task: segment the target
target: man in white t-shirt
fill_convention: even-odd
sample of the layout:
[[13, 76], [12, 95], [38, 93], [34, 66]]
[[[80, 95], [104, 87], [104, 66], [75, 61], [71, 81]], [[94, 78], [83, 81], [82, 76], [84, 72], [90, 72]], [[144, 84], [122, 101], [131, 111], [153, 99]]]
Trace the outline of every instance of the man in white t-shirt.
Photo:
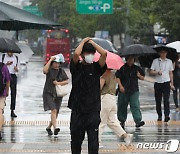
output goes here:
[[12, 52], [8, 52], [7, 54], [3, 54], [1, 58], [0, 57], [0, 61], [4, 63], [7, 66], [11, 76], [10, 86], [11, 92], [11, 103], [10, 107], [11, 111], [11, 116], [12, 118], [16, 118], [17, 116], [14, 112], [16, 104], [16, 100], [17, 86], [17, 78], [16, 74], [18, 71], [18, 57], [13, 54]]
[[162, 98], [163, 96], [164, 104], [164, 114], [165, 116], [164, 121], [167, 122], [170, 120], [169, 113], [170, 115], [169, 101], [170, 93], [170, 89], [172, 89], [174, 88], [173, 81], [173, 65], [171, 60], [167, 58], [167, 53], [166, 49], [162, 49], [159, 53], [160, 54], [160, 58], [154, 59], [153, 63], [152, 64], [150, 74], [155, 76], [155, 82], [154, 86], [155, 92], [156, 110], [158, 115], [158, 121], [162, 121], [162, 111], [161, 106]]

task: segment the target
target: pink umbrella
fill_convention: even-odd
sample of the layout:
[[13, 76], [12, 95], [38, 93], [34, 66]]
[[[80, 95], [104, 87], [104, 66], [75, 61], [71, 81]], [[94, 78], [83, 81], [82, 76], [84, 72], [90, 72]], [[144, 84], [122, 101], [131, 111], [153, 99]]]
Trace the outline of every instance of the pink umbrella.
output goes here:
[[[124, 63], [120, 56], [111, 52], [110, 52], [106, 50], [107, 54], [106, 63], [108, 68], [110, 69], [119, 70], [124, 64]], [[98, 61], [100, 57], [100, 55], [97, 51], [95, 54], [94, 61]]]
[[[119, 70], [124, 64], [123, 60], [122, 59], [119, 55], [113, 53], [106, 50], [107, 54], [106, 63], [108, 68], [110, 69]], [[97, 62], [99, 60], [100, 56], [100, 55], [97, 51], [95, 54], [94, 61]], [[80, 57], [79, 57], [81, 61], [82, 59], [81, 55]]]

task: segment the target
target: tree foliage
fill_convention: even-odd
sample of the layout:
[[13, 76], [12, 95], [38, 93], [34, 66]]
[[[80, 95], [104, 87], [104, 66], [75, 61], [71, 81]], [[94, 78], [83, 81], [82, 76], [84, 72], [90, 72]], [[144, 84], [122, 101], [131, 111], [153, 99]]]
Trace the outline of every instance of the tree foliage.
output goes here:
[[155, 18], [152, 13], [152, 8], [154, 4], [152, 0], [148, 0], [144, 1], [140, 0], [132, 0], [130, 6], [129, 23], [130, 29], [129, 27], [129, 32], [132, 37], [141, 43], [148, 44], [153, 44], [153, 25], [154, 25], [156, 21], [153, 19]]
[[[88, 36], [94, 36], [95, 31], [100, 30], [105, 30], [109, 31], [110, 35], [119, 34], [121, 37], [121, 34], [126, 32], [130, 34], [135, 40], [145, 44], [153, 44], [153, 26], [156, 22], [160, 23], [163, 27], [167, 29], [169, 33], [173, 40], [180, 38], [180, 29], [179, 31], [180, 23], [180, 4], [179, 0], [129, 0], [130, 4], [128, 7], [127, 0], [114, 0], [114, 13], [111, 15], [83, 15], [76, 12], [76, 0], [34, 0], [34, 3], [37, 3], [44, 16], [49, 19], [62, 24], [62, 25], [70, 30], [70, 34], [72, 38], [80, 37], [82, 38]], [[128, 31], [126, 27], [128, 23]]]
[[157, 0], [159, 1], [154, 0], [153, 14], [156, 16], [157, 20], [162, 26], [163, 27], [169, 31], [171, 41], [180, 40], [180, 1], [178, 0]]

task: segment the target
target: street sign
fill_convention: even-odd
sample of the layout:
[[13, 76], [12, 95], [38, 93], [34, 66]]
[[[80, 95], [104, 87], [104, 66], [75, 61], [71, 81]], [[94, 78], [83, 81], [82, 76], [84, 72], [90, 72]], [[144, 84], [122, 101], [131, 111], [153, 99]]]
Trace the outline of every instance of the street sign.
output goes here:
[[113, 12], [113, 0], [76, 0], [76, 9], [79, 14], [112, 14]]
[[40, 12], [37, 6], [24, 6], [23, 9], [28, 12], [38, 16], [42, 16], [42, 12]]
[[23, 9], [29, 12], [38, 12], [39, 10], [37, 6], [24, 6]]

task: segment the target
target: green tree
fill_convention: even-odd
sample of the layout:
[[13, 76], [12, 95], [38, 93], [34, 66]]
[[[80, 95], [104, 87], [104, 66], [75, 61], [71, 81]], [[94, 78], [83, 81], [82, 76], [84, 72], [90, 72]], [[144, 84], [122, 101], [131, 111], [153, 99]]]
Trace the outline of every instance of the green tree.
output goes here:
[[168, 30], [169, 34], [170, 40], [171, 41], [179, 40], [180, 38], [180, 1], [178, 0], [157, 0], [159, 1], [154, 0], [153, 12], [156, 17], [157, 21], [157, 22], [161, 24], [161, 26]]
[[180, 29], [179, 31], [180, 23], [180, 3], [176, 0], [142, 0], [130, 0], [130, 6], [128, 6], [128, 0], [114, 0], [114, 13], [110, 15], [84, 15], [76, 13], [76, 0], [34, 0], [33, 5], [37, 4], [40, 9], [43, 13], [44, 17], [54, 21], [62, 24], [64, 27], [69, 29], [71, 38], [74, 40], [78, 37], [82, 38], [88, 36], [94, 36], [94, 32], [97, 30], [108, 30], [112, 39], [114, 34], [118, 34], [120, 35], [126, 32], [128, 24], [128, 29], [127, 33], [138, 43], [150, 44], [154, 44], [154, 39], [153, 26], [156, 22], [160, 23], [162, 27], [166, 28], [170, 34], [171, 40], [176, 40], [180, 38]]
[[154, 37], [153, 26], [155, 22], [155, 18], [152, 13], [153, 13], [152, 10], [153, 4], [154, 6], [153, 0], [148, 0], [144, 1], [140, 0], [132, 0], [131, 3], [130, 10], [130, 14], [128, 18], [129, 26], [129, 34], [136, 40], [135, 42], [146, 44], [154, 44]]
[[[46, 18], [53, 20], [55, 19], [65, 27], [66, 27], [70, 30], [70, 34], [72, 38], [79, 37], [94, 36], [95, 31], [98, 30], [107, 30], [109, 31], [111, 36], [115, 34], [120, 34], [120, 35], [124, 32], [125, 26], [125, 21], [124, 14], [125, 12], [122, 8], [122, 11], [117, 9], [114, 10], [114, 14], [110, 15], [86, 15], [78, 14], [76, 11], [76, 2], [73, 0], [67, 0], [69, 1], [63, 0], [45, 0], [47, 1], [42, 0], [38, 0], [37, 3]], [[117, 1], [119, 0], [114, 0], [114, 6], [115, 8], [119, 8], [123, 7], [121, 2]]]

